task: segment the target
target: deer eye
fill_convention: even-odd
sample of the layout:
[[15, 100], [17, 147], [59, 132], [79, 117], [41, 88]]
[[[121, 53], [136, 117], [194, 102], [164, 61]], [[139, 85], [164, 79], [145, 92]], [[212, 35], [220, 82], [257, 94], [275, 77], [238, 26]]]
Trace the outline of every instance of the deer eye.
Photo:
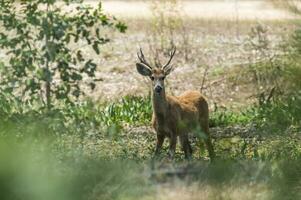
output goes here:
[[151, 75], [150, 78], [153, 82], [154, 78], [153, 75], [152, 77]]
[[163, 81], [165, 78], [166, 77], [162, 77], [159, 79]]

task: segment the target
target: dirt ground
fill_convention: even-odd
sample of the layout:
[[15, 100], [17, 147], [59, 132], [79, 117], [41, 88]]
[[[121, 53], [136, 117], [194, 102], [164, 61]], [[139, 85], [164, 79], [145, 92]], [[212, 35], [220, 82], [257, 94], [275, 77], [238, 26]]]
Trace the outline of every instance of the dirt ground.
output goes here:
[[[254, 88], [247, 84], [240, 84], [237, 80], [249, 79], [239, 70], [245, 68], [242, 64], [247, 63], [254, 59], [257, 55], [246, 45], [250, 38], [250, 31], [257, 26], [264, 27], [269, 45], [267, 51], [271, 54], [278, 51], [278, 45], [287, 40], [294, 28], [295, 16], [285, 11], [275, 7], [267, 1], [254, 0], [250, 1], [212, 1], [206, 0], [202, 1], [184, 0], [179, 3], [179, 18], [184, 25], [173, 33], [173, 39], [178, 48], [174, 61], [174, 70], [167, 80], [168, 93], [177, 95], [187, 90], [201, 90], [208, 97], [211, 107], [216, 103], [222, 106], [240, 107], [248, 102], [254, 101], [253, 96]], [[99, 101], [117, 99], [121, 96], [128, 95], [149, 95], [150, 87], [149, 80], [142, 77], [136, 72], [135, 66], [137, 50], [142, 47], [148, 59], [153, 60], [154, 56], [151, 50], [159, 42], [153, 29], [154, 20], [153, 16], [156, 12], [152, 12], [152, 1], [128, 1], [106, 0], [102, 3], [104, 12], [115, 16], [125, 22], [128, 26], [127, 33], [105, 32], [112, 40], [109, 44], [102, 46], [100, 55], [93, 54], [93, 50], [83, 47], [84, 56], [91, 57], [95, 60], [98, 66], [97, 73], [98, 82], [95, 90], [87, 93], [92, 99]], [[85, 3], [96, 6], [100, 1], [92, 0]], [[7, 58], [4, 52], [0, 52], [0, 59], [5, 60]], [[233, 73], [233, 67], [238, 67], [238, 72]], [[168, 59], [161, 54], [161, 60]], [[72, 9], [72, 5], [65, 10]]]
[[[185, 16], [192, 18], [203, 19], [223, 19], [231, 20], [236, 19], [263, 20], [268, 20], [291, 19], [295, 17], [295, 16], [281, 9], [277, 9], [271, 5], [269, 1], [265, 0], [249, 0], [243, 1], [239, 0], [217, 1], [203, 0], [199, 1], [191, 0], [184, 0], [180, 2], [180, 6]], [[149, 1], [131, 1], [105, 0], [103, 4], [104, 11], [119, 17], [140, 18], [148, 18], [152, 16], [151, 7]]]
[[[244, 63], [249, 63], [255, 56], [253, 50], [248, 49], [247, 45], [252, 28], [259, 26], [265, 27], [269, 45], [268, 50], [271, 54], [278, 51], [278, 46], [289, 37], [294, 27], [293, 22], [296, 17], [283, 10], [276, 8], [267, 1], [183, 1], [181, 5], [181, 16], [185, 25], [185, 30], [176, 31], [174, 37], [175, 43], [179, 45], [178, 52], [174, 59], [175, 69], [167, 80], [168, 92], [177, 95], [186, 90], [194, 89], [199, 90], [203, 88], [202, 92], [207, 96], [212, 107], [214, 103], [224, 106], [238, 107], [254, 101], [253, 94], [254, 90], [252, 86], [231, 81], [229, 77], [235, 80], [247, 79], [242, 73], [232, 74], [233, 66], [239, 66]], [[148, 80], [138, 75], [135, 68], [136, 54], [139, 47], [143, 48], [147, 57], [151, 60], [153, 56], [150, 52], [154, 42], [155, 43], [152, 30], [153, 14], [150, 9], [152, 4], [148, 1], [103, 1], [103, 7], [104, 11], [121, 19], [129, 26], [126, 34], [109, 33], [114, 38], [110, 44], [103, 46], [101, 56], [96, 59], [99, 67], [97, 75], [101, 81], [97, 85], [96, 89], [91, 95], [94, 100], [118, 99], [122, 95], [145, 95], [149, 94], [150, 84]], [[188, 49], [189, 55], [186, 59], [181, 45], [184, 35], [187, 40], [184, 48]], [[163, 55], [162, 60], [167, 59]], [[243, 69], [242, 65], [237, 69]]]

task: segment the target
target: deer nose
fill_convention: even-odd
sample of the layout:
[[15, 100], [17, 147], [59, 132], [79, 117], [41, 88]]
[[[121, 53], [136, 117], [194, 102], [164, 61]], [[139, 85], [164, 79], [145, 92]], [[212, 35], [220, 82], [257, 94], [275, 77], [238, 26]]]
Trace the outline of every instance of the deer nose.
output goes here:
[[160, 93], [162, 91], [162, 87], [158, 85], [155, 87], [155, 91], [158, 93]]

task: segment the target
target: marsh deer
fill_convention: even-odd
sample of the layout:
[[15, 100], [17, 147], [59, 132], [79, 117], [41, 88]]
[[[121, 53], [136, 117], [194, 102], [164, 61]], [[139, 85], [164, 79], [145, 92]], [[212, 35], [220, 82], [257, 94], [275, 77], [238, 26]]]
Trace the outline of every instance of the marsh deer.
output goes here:
[[166, 65], [153, 67], [148, 63], [141, 49], [137, 54], [139, 61], [136, 65], [137, 71], [142, 75], [150, 78], [152, 85], [152, 108], [153, 106], [152, 124], [157, 134], [157, 142], [155, 151], [155, 155], [158, 155], [162, 147], [165, 138], [169, 138], [169, 154], [170, 158], [173, 158], [175, 153], [177, 138], [179, 136], [183, 151], [184, 151], [186, 160], [190, 158], [192, 154], [192, 149], [188, 137], [188, 133], [195, 133], [201, 130], [204, 134], [204, 138], [209, 154], [211, 161], [215, 155], [209, 132], [209, 113], [207, 101], [199, 91], [187, 91], [179, 96], [166, 95], [165, 90], [164, 81], [167, 75], [169, 75], [173, 68], [171, 63], [176, 51], [175, 46], [170, 53], [170, 57]]

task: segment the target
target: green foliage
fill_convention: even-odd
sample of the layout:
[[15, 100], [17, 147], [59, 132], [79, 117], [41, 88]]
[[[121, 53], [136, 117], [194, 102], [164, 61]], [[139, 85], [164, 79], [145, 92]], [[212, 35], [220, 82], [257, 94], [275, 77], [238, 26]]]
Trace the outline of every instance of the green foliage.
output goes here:
[[257, 110], [256, 107], [250, 107], [252, 108], [245, 109], [239, 112], [240, 111], [232, 111], [228, 109], [217, 108], [214, 112], [211, 113], [210, 118], [210, 123], [209, 121], [210, 127], [216, 127], [227, 126], [231, 125], [238, 124], [242, 125], [250, 123], [256, 114]]
[[290, 134], [289, 128], [290, 129], [300, 130], [301, 126], [301, 94], [297, 93], [284, 98], [265, 105], [260, 107], [258, 115], [256, 119], [258, 124], [266, 130], [269, 130], [269, 134], [273, 133], [280, 134]]
[[293, 36], [293, 38], [292, 42], [294, 47], [295, 47], [296, 53], [300, 55], [301, 51], [301, 30], [299, 27], [295, 32]]
[[227, 160], [248, 160], [271, 161], [277, 161], [285, 159], [294, 160], [301, 159], [301, 149], [300, 140], [295, 136], [275, 136], [275, 135], [263, 137], [259, 131], [255, 132], [253, 137], [246, 137], [234, 136], [230, 138], [220, 138], [214, 142], [217, 155], [221, 158]]
[[299, 139], [294, 136], [273, 136], [275, 137], [271, 137], [269, 140], [260, 143], [257, 148], [258, 155], [258, 159], [263, 160], [270, 160], [268, 161], [275, 160], [282, 160], [286, 158], [288, 158], [291, 160], [296, 160], [301, 159], [301, 147]]
[[118, 102], [107, 105], [101, 115], [103, 119], [107, 125], [114, 123], [126, 123], [132, 125], [146, 124], [150, 123], [152, 111], [151, 104], [151, 100], [150, 96], [146, 97], [137, 97], [127, 96], [118, 101]]
[[[183, 181], [186, 187], [193, 185], [199, 185], [207, 190], [211, 187], [215, 188], [208, 199], [215, 199], [222, 196], [227, 196], [223, 190], [227, 191], [227, 187], [239, 188], [249, 188], [255, 185], [260, 185], [260, 191], [265, 190], [269, 198], [274, 199], [300, 199], [300, 192], [298, 189], [300, 186], [300, 160], [263, 161], [245, 160], [236, 161], [230, 160], [218, 160], [210, 164], [204, 162], [176, 163], [171, 166], [163, 162], [158, 170], [152, 171], [145, 162], [134, 162], [130, 159], [118, 160], [120, 159], [110, 160], [103, 158], [98, 158], [92, 157], [84, 151], [75, 149], [69, 152], [64, 149], [56, 149], [44, 138], [43, 140], [34, 138], [26, 141], [20, 141], [13, 139], [0, 142], [0, 197], [7, 200], [28, 199], [32, 200], [39, 199], [77, 200], [86, 199], [96, 200], [143, 199], [157, 199], [157, 192], [161, 192], [166, 182], [176, 184], [183, 187]], [[184, 179], [179, 179], [179, 175], [186, 178]], [[160, 187], [159, 191], [155, 189]], [[175, 192], [172, 186], [172, 192]], [[150, 173], [152, 178], [149, 178]]]
[[[149, 129], [152, 111], [150, 97], [126, 96], [117, 101], [98, 104], [88, 100], [67, 104], [83, 93], [79, 87], [87, 78], [92, 90], [95, 86], [94, 75], [97, 65], [80, 49], [74, 49], [72, 45], [85, 43], [97, 54], [101, 53], [100, 45], [110, 41], [101, 34], [104, 27], [115, 28], [124, 33], [126, 27], [121, 23], [102, 14], [101, 6], [95, 9], [79, 5], [74, 15], [64, 13], [62, 7], [58, 7], [55, 0], [39, 0], [21, 1], [20, 7], [15, 7], [14, 1], [0, 0], [0, 20], [3, 24], [0, 35], [0, 45], [8, 54], [8, 61], [0, 62], [0, 75], [2, 83], [0, 91], [0, 199], [21, 199], [96, 199], [107, 200], [130, 199], [158, 199], [157, 193], [152, 193], [154, 183], [171, 180], [172, 175], [178, 181], [181, 176], [193, 181], [198, 185], [216, 188], [208, 199], [232, 199], [227, 193], [235, 193], [226, 187], [240, 188], [243, 184], [247, 189], [259, 185], [260, 191], [268, 189], [266, 198], [277, 199], [300, 199], [300, 167], [301, 152], [300, 133], [301, 129], [300, 56], [300, 30], [294, 37], [294, 53], [288, 56], [266, 55], [269, 50], [269, 41], [258, 27], [250, 38], [249, 44], [263, 60], [253, 60], [248, 69], [255, 76], [259, 103], [238, 111], [218, 108], [210, 114], [211, 133], [218, 127], [221, 132], [220, 137], [214, 137], [214, 146], [218, 157], [216, 162], [210, 164], [204, 161], [204, 152], [198, 153], [197, 138], [192, 137], [194, 151], [193, 160], [186, 168], [180, 148], [177, 149], [176, 160], [172, 163], [164, 159], [158, 161], [159, 171], [151, 171], [147, 165], [154, 152], [156, 136]], [[173, 43], [172, 33], [178, 28], [177, 19], [166, 19], [158, 10], [158, 30], [171, 33], [171, 40], [166, 43], [162, 42], [163, 46]], [[50, 104], [56, 100], [62, 100], [51, 109], [45, 109], [42, 104]], [[164, 193], [166, 183], [154, 188], [160, 188], [159, 193]], [[166, 142], [162, 152], [167, 155], [168, 147]], [[234, 126], [240, 128], [245, 135], [238, 133]], [[222, 135], [229, 130], [231, 138]], [[64, 0], [65, 3], [74, 5], [74, 1]], [[272, 88], [276, 88], [277, 94], [272, 92]], [[149, 174], [154, 178], [149, 181]], [[257, 199], [263, 197], [256, 194]], [[192, 172], [191, 176], [184, 174]]]
[[[83, 5], [83, 1], [64, 0], [64, 3], [53, 0], [42, 0], [20, 1], [0, 0], [0, 20], [3, 25], [0, 34], [0, 47], [4, 49], [8, 56], [9, 60], [2, 63], [0, 68], [1, 82], [1, 87], [4, 91], [11, 92], [25, 100], [33, 101], [38, 100], [50, 107], [54, 99], [72, 102], [72, 97], [78, 98], [83, 92], [79, 85], [83, 83], [83, 79], [87, 79], [91, 89], [95, 89], [95, 72], [97, 66], [89, 56], [86, 56], [82, 50], [83, 45], [88, 46], [95, 51], [96, 55], [100, 53], [100, 46], [110, 41], [103, 33], [104, 28], [109, 28], [116, 29], [123, 33], [127, 27], [122, 23], [103, 14], [100, 3], [97, 8]], [[64, 9], [71, 5], [75, 5], [75, 10], [68, 14]]]
[[[0, 195], [1, 199], [10, 200], [16, 200], [20, 199], [29, 200], [41, 200], [39, 199], [51, 200], [55, 199], [60, 200], [73, 200], [90, 199], [101, 200], [136, 199], [146, 194], [147, 180], [138, 173], [141, 167], [133, 162], [127, 161], [109, 161], [102, 159], [92, 159], [79, 152], [73, 151], [66, 157], [66, 152], [52, 151], [49, 145], [43, 140], [39, 140], [39, 144], [31, 140], [16, 143], [16, 140], [6, 140], [5, 142], [1, 141], [0, 152]], [[63, 160], [61, 155], [64, 155]]]
[[14, 99], [11, 98], [8, 94], [4, 93], [0, 93], [0, 118], [3, 118], [13, 112], [12, 110], [14, 106], [15, 102], [14, 103]]
[[301, 195], [299, 191], [300, 184], [301, 174], [299, 169], [301, 160], [300, 159], [296, 161], [288, 160], [284, 160], [276, 164], [274, 162], [274, 167], [273, 174], [271, 182], [271, 186], [274, 190], [274, 193], [271, 198], [276, 200], [287, 199], [292, 200], [301, 198]]
[[235, 125], [244, 125], [254, 123], [265, 130], [270, 134], [277, 130], [277, 134], [289, 128], [300, 128], [301, 113], [300, 104], [301, 106], [300, 98], [300, 94], [296, 95], [292, 95], [289, 97], [279, 100], [281, 99], [262, 105], [254, 105], [244, 109], [240, 111], [233, 111], [226, 109], [221, 109], [219, 108], [212, 112], [210, 118], [210, 127], [221, 127]]
[[[106, 149], [110, 149], [111, 156], [116, 156], [120, 158], [128, 157], [141, 159], [151, 157], [155, 142], [155, 136], [151, 133], [144, 135], [138, 132], [133, 134], [128, 131], [127, 127], [135, 127], [143, 125], [150, 126], [151, 116], [152, 112], [151, 107], [150, 97], [133, 97], [127, 96], [118, 101], [110, 103], [105, 103], [97, 105], [90, 101], [85, 101], [79, 104], [73, 105], [69, 104], [50, 111], [38, 109], [34, 110], [30, 109], [30, 105], [22, 104], [11, 97], [2, 95], [0, 101], [2, 111], [0, 123], [0, 135], [5, 136], [12, 130], [20, 138], [24, 138], [34, 136], [61, 136], [66, 134], [78, 139], [78, 146], [84, 141], [90, 143], [93, 138], [100, 142], [92, 148], [101, 149], [103, 152], [97, 152], [102, 156]], [[288, 150], [286, 156], [292, 158], [297, 158], [300, 154], [298, 145], [288, 146], [278, 142], [272, 142], [278, 140], [275, 136], [281, 135], [283, 141], [294, 141], [294, 135], [300, 131], [300, 124], [301, 118], [300, 113], [300, 97], [290, 97], [290, 99], [276, 102], [262, 106], [254, 106], [239, 112], [234, 112], [227, 110], [218, 109], [211, 113], [210, 122], [211, 127], [225, 128], [235, 126], [245, 127], [250, 124], [257, 129], [247, 134], [255, 139], [253, 140], [240, 138], [240, 133], [226, 133], [239, 136], [239, 138], [225, 139], [218, 139], [215, 143], [218, 154], [224, 154], [224, 152], [229, 152], [225, 158], [243, 158], [276, 159], [281, 158], [276, 151], [280, 147], [282, 154], [286, 152], [281, 146]], [[259, 142], [258, 137], [265, 137], [267, 142]], [[289, 142], [285, 142], [285, 144], [292, 144]], [[234, 128], [233, 131], [239, 131]], [[143, 142], [142, 146], [138, 145]], [[42, 129], [45, 131], [37, 131]]]
[[[119, 101], [97, 105], [89, 100], [78, 104], [68, 104], [50, 111], [43, 109], [27, 109], [28, 106], [15, 101], [8, 95], [1, 95], [0, 103], [8, 108], [0, 119], [0, 190], [1, 198], [6, 199], [64, 199], [105, 199], [109, 200], [128, 199], [152, 199], [154, 181], [170, 180], [173, 172], [178, 173], [183, 164], [183, 154], [177, 148], [176, 161], [172, 164], [162, 158], [159, 162], [160, 167], [159, 171], [151, 171], [146, 164], [152, 156], [155, 144], [155, 134], [144, 129], [137, 126], [150, 123], [151, 112], [150, 103], [150, 97], [125, 97]], [[226, 139], [214, 139], [214, 146], [219, 160], [210, 165], [202, 164], [204, 158], [198, 157], [198, 148], [194, 148], [194, 159], [197, 163], [190, 162], [188, 169], [193, 172], [191, 180], [201, 185], [206, 184], [219, 190], [223, 187], [231, 185], [236, 188], [244, 184], [248, 185], [265, 184], [269, 189], [268, 193], [273, 199], [278, 196], [284, 197], [298, 198], [300, 194], [296, 192], [287, 192], [299, 187], [299, 178], [296, 166], [300, 165], [301, 152], [300, 139], [291, 135], [274, 137], [260, 137], [263, 130], [270, 133], [270, 128], [261, 125], [261, 129], [256, 129], [251, 138], [234, 137]], [[261, 109], [278, 109], [279, 104], [271, 104], [269, 108], [256, 108], [241, 112], [234, 112], [218, 110], [212, 114], [212, 119], [215, 124], [221, 127], [236, 125], [244, 126], [249, 123], [268, 124], [279, 118], [263, 118], [269, 116]], [[117, 126], [126, 126], [115, 134], [110, 133]], [[150, 182], [147, 176], [155, 172], [154, 178]], [[127, 129], [127, 125], [136, 126], [138, 130]], [[168, 148], [165, 143], [163, 154], [167, 154]], [[219, 193], [212, 192], [212, 197], [220, 197]], [[290, 112], [295, 109], [287, 109], [292, 115], [296, 113]], [[286, 123], [294, 123], [293, 120]], [[167, 168], [172, 165], [172, 169]]]
[[46, 131], [45, 134], [55, 134], [53, 135], [70, 134], [74, 135], [76, 134], [84, 136], [89, 133], [97, 134], [107, 132], [109, 132], [114, 135], [120, 132], [122, 127], [128, 125], [144, 125], [150, 123], [152, 111], [151, 106], [150, 97], [135, 97], [127, 96], [116, 102], [99, 105], [96, 105], [92, 102], [87, 100], [77, 104], [66, 104], [51, 110], [40, 109], [37, 105], [35, 110], [31, 104], [25, 104], [16, 100], [14, 97], [3, 92], [0, 97], [0, 105], [2, 105], [0, 112], [1, 117], [0, 122], [0, 126], [2, 123], [2, 128], [0, 128], [0, 135], [5, 133], [7, 128], [14, 128], [18, 134], [27, 137], [32, 131], [32, 127], [39, 129], [43, 126]]
[[[150, 126], [152, 110], [150, 97], [137, 97], [127, 96], [116, 102], [104, 103], [97, 105], [90, 101], [85, 101], [79, 104], [68, 104], [49, 111], [42, 109], [38, 106], [33, 110], [31, 105], [22, 104], [10, 96], [2, 94], [0, 99], [1, 109], [2, 109], [0, 122], [0, 135], [7, 137], [13, 132], [20, 139], [25, 139], [31, 137], [60, 136], [64, 142], [64, 146], [73, 140], [73, 145], [82, 146], [86, 144], [90, 144], [87, 150], [90, 154], [107, 155], [111, 158], [124, 158], [147, 159], [152, 155], [155, 142], [155, 135], [144, 128], [138, 128], [142, 125]], [[301, 111], [300, 106], [301, 104], [300, 95], [274, 102], [260, 106], [256, 105], [241, 111], [233, 111], [218, 109], [211, 113], [210, 120], [211, 127], [219, 127], [223, 132], [215, 142], [216, 151], [222, 158], [229, 159], [247, 158], [268, 160], [286, 157], [297, 159], [300, 155], [300, 145], [298, 145], [298, 140], [294, 139], [296, 134], [300, 131]], [[227, 139], [223, 139], [223, 133], [229, 134], [235, 137]], [[137, 130], [132, 132], [128, 127], [137, 127]], [[243, 129], [236, 129], [230, 130], [235, 126]], [[179, 153], [177, 159], [182, 159]], [[248, 127], [255, 127], [249, 131]], [[199, 150], [196, 148], [196, 156]], [[239, 131], [245, 132], [242, 135]], [[279, 144], [279, 140], [284, 142]], [[193, 146], [197, 146], [195, 141]], [[247, 136], [252, 138], [243, 138]], [[226, 131], [229, 127], [230, 131]]]
[[116, 102], [109, 103], [97, 105], [90, 101], [86, 101], [76, 105], [72, 105], [64, 106], [59, 109], [51, 111], [61, 117], [65, 123], [67, 131], [72, 134], [77, 133], [83, 134], [92, 131], [97, 133], [101, 132], [105, 133], [109, 133], [111, 135], [118, 134], [124, 126], [128, 125], [133, 126], [149, 124], [151, 117], [152, 112], [151, 107], [150, 97], [143, 97], [127, 96]]

